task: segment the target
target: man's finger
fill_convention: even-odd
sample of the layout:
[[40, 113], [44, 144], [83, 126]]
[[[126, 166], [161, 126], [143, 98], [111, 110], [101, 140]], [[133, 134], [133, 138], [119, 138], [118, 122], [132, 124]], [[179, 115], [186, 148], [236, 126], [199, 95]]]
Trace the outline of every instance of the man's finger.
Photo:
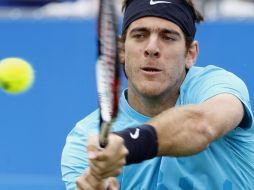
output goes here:
[[109, 185], [107, 189], [108, 190], [119, 190], [120, 187], [118, 182], [116, 178], [114, 177], [110, 177], [112, 178], [108, 178]]
[[94, 187], [90, 186], [92, 185], [86, 181], [85, 176], [80, 176], [77, 180], [76, 182], [77, 190], [95, 190]]
[[121, 172], [122, 171], [122, 167], [125, 165], [126, 161], [125, 159], [119, 159], [121, 160], [117, 160], [113, 163], [105, 168], [104, 165], [106, 163], [102, 162], [96, 162], [96, 166], [91, 160], [90, 164], [91, 172], [95, 175], [100, 179], [104, 179], [108, 177], [114, 177], [118, 176]]

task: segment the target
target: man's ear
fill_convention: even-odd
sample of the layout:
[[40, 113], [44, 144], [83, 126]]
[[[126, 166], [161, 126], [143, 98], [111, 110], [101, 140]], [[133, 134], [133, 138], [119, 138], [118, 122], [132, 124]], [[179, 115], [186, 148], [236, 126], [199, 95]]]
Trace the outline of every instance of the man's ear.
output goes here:
[[118, 38], [118, 43], [119, 53], [120, 63], [124, 64], [125, 62], [125, 54], [124, 41], [120, 35]]
[[198, 41], [196, 41], [194, 40], [191, 45], [187, 51], [186, 62], [186, 69], [188, 69], [195, 64], [197, 58], [199, 53], [199, 46]]

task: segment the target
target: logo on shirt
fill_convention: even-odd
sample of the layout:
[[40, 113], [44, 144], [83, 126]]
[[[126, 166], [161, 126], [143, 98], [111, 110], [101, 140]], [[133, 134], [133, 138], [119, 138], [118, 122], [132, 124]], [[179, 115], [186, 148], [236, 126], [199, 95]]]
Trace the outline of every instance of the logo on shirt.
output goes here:
[[139, 137], [140, 129], [138, 128], [136, 128], [136, 130], [134, 134], [130, 132], [130, 135], [132, 139], [138, 139]]
[[150, 5], [152, 5], [164, 3], [171, 3], [173, 2], [165, 1], [158, 1], [150, 0]]

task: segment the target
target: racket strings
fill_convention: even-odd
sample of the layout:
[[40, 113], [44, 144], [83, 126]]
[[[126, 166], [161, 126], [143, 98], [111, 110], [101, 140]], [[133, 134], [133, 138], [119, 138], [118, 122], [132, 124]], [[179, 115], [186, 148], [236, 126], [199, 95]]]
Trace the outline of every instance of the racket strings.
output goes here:
[[117, 19], [113, 2], [110, 0], [100, 0], [100, 11], [98, 23], [98, 27], [99, 31], [98, 30], [99, 37], [98, 35], [99, 49], [99, 56], [96, 68], [97, 74], [97, 85], [99, 97], [101, 117], [102, 122], [111, 122], [112, 118], [115, 117], [118, 111], [118, 94], [120, 83], [119, 79], [119, 74], [117, 42]]

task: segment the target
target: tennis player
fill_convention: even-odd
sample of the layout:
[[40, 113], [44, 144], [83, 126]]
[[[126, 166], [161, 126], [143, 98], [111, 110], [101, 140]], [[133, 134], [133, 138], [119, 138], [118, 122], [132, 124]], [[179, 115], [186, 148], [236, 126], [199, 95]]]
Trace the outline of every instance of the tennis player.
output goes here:
[[221, 68], [211, 65], [204, 67], [193, 66], [197, 58], [199, 49], [198, 43], [195, 39], [196, 23], [201, 22], [203, 18], [190, 0], [126, 0], [124, 4], [124, 10], [121, 57], [128, 80], [128, 89], [124, 90], [120, 99], [120, 111], [117, 119], [113, 126], [113, 132], [109, 137], [109, 144], [104, 150], [98, 149], [99, 115], [98, 109], [78, 123], [68, 136], [62, 157], [62, 169], [63, 179], [68, 190], [93, 190], [104, 189], [140, 190], [251, 190], [254, 186], [254, 139], [253, 116], [250, 105], [248, 91], [243, 81], [233, 74]]

